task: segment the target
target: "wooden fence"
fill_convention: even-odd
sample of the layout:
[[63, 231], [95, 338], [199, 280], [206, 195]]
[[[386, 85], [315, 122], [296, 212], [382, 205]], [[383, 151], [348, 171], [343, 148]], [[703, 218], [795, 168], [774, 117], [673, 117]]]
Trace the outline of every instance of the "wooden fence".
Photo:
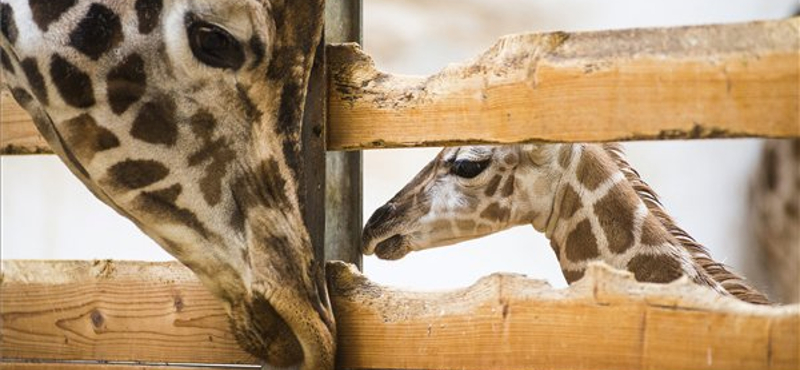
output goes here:
[[[377, 70], [369, 57], [353, 44], [328, 46], [327, 150], [335, 150], [545, 141], [577, 142], [726, 137], [800, 137], [800, 98], [798, 80], [800, 17], [785, 20], [723, 25], [576, 33], [525, 34], [505, 37], [476, 59], [447, 68], [438, 74], [422, 77], [397, 76]], [[2, 109], [4, 135], [0, 140], [3, 153], [35, 153], [50, 152], [26, 113], [4, 94]]]
[[[352, 45], [328, 46], [327, 89], [322, 96], [327, 109], [327, 150], [413, 146], [540, 141], [594, 141], [721, 137], [800, 137], [800, 17], [788, 20], [725, 25], [567, 34], [520, 35], [505, 38], [475, 60], [449, 68], [433, 76], [417, 78], [395, 76], [376, 70], [368, 57]], [[468, 289], [435, 293], [414, 293], [376, 286], [345, 264], [330, 264], [329, 281], [338, 329], [338, 368], [349, 369], [800, 369], [800, 306], [774, 307], [752, 306], [681, 281], [668, 285], [638, 284], [627, 275], [594, 265], [583, 280], [566, 289], [553, 290], [542, 283], [511, 275], [491, 275]], [[93, 369], [240, 368], [257, 367], [254, 360], [236, 346], [221, 307], [186, 269], [175, 263], [88, 261], [3, 261], [0, 285], [0, 366], [4, 369]], [[0, 146], [5, 154], [49, 152], [27, 117], [3, 92]], [[345, 172], [361, 159], [351, 156], [339, 170]]]
[[[554, 290], [545, 283], [514, 275], [494, 274], [465, 289], [438, 293], [416, 293], [382, 287], [368, 281], [350, 264], [330, 263], [328, 269], [331, 296], [338, 327], [338, 367], [342, 369], [463, 369], [467, 370], [570, 369], [798, 369], [800, 306], [768, 307], [747, 304], [682, 280], [668, 285], [636, 283], [631, 275], [597, 265], [590, 268], [584, 279], [566, 289]], [[144, 368], [165, 363], [254, 364], [254, 359], [237, 347], [221, 304], [207, 292], [190, 271], [176, 262], [158, 263], [111, 261], [5, 261], [2, 285], [3, 356], [7, 369], [31, 369], [25, 361], [58, 362], [94, 359]], [[115, 368], [108, 364], [96, 365], [80, 364], [87, 369]]]

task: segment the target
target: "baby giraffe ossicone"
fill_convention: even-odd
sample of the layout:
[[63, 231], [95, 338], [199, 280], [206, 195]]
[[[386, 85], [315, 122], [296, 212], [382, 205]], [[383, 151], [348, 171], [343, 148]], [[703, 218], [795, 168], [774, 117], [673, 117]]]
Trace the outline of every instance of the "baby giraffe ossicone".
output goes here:
[[685, 275], [694, 282], [751, 303], [768, 304], [767, 298], [721, 264], [713, 260], [707, 250], [678, 226], [664, 210], [655, 193], [627, 162], [618, 144], [528, 144], [508, 146], [479, 146], [446, 148], [397, 194], [370, 217], [363, 232], [363, 252], [385, 259], [398, 259], [412, 251], [447, 245], [483, 236], [522, 224], [530, 224], [549, 239], [568, 283], [579, 281], [591, 261], [602, 261], [616, 268], [631, 271], [640, 282], [668, 283]]

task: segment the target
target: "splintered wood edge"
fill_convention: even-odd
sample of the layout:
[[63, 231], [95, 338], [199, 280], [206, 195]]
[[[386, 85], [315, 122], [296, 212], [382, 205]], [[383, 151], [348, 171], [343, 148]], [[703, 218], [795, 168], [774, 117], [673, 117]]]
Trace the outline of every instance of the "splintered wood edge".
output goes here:
[[[338, 333], [338, 369], [521, 369], [535, 367], [600, 369], [605, 368], [709, 368], [732, 369], [757, 368], [798, 369], [800, 317], [800, 306], [767, 307], [748, 304], [693, 284], [684, 279], [665, 285], [636, 283], [628, 272], [615, 271], [604, 265], [592, 265], [582, 280], [565, 289], [552, 289], [547, 283], [511, 274], [492, 274], [467, 288], [441, 292], [411, 292], [374, 284], [349, 264], [328, 263], [327, 273]], [[2, 262], [0, 315], [3, 319], [1, 351], [6, 359], [83, 360], [236, 363], [255, 363], [235, 343], [224, 318], [225, 312], [188, 269], [175, 262], [85, 261], [36, 261], [10, 260]], [[155, 319], [163, 327], [142, 329]], [[187, 342], [207, 336], [215, 341]], [[710, 350], [715, 366], [706, 366]], [[204, 355], [203, 361], [190, 361], [200, 353]], [[186, 323], [200, 323], [187, 332]]]
[[[505, 36], [477, 58], [445, 68], [442, 72], [426, 77], [407, 77], [379, 71], [370, 57], [353, 44], [328, 45], [328, 150], [352, 150], [393, 147], [450, 146], [472, 144], [501, 144], [531, 142], [573, 142], [730, 137], [799, 137], [800, 67], [800, 17], [783, 20], [734, 24], [569, 33], [561, 32]], [[0, 97], [0, 154], [51, 153], [26, 113], [3, 91]]]

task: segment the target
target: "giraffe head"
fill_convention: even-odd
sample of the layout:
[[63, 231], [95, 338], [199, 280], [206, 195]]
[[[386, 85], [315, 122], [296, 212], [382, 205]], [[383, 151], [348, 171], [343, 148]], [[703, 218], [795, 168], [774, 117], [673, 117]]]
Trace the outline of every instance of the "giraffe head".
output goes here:
[[3, 84], [30, 114], [44, 137], [73, 173], [100, 199], [125, 216], [196, 273], [206, 286], [224, 302], [239, 343], [248, 351], [276, 367], [298, 366], [302, 369], [328, 369], [333, 367], [335, 329], [326, 291], [322, 262], [315, 257], [301, 214], [298, 198], [300, 127], [308, 79], [322, 27], [323, 0], [129, 0], [107, 1], [67, 0], [1, 0], [0, 5]]
[[554, 199], [555, 188], [563, 170], [557, 163], [559, 145], [478, 146], [445, 148], [405, 187], [383, 206], [376, 210], [366, 224], [362, 238], [362, 248], [366, 254], [376, 253], [382, 259], [397, 259], [412, 251], [447, 245], [483, 236], [518, 225], [532, 224], [540, 230], [545, 229]]

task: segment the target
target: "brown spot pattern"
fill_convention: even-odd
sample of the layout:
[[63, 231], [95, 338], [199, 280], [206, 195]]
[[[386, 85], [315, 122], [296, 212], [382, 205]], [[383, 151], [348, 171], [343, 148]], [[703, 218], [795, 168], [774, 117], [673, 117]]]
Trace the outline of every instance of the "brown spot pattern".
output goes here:
[[619, 184], [610, 190], [608, 194], [595, 204], [594, 209], [596, 215], [608, 241], [610, 251], [617, 254], [622, 253], [634, 245], [634, 240], [634, 213], [638, 202], [638, 198], [634, 191]]
[[470, 232], [475, 229], [476, 225], [475, 221], [474, 221], [470, 219], [460, 219], [456, 220], [456, 225], [459, 230], [463, 230], [470, 231]]
[[784, 211], [789, 219], [797, 219], [800, 214], [800, 200], [790, 197], [790, 199], [787, 199], [784, 205]]
[[648, 214], [645, 219], [642, 226], [641, 243], [645, 245], [655, 246], [662, 245], [669, 242], [668, 232], [664, 229], [662, 224], [657, 220], [653, 214], [648, 212]]
[[60, 18], [62, 14], [75, 5], [76, 0], [29, 0], [29, 6], [33, 16], [33, 20], [42, 31], [46, 32], [50, 24]]
[[633, 257], [627, 265], [627, 269], [633, 273], [637, 281], [643, 282], [666, 283], [673, 281], [679, 278], [683, 275], [679, 261], [666, 255], [661, 254], [657, 255], [638, 255]]
[[49, 100], [44, 78], [39, 69], [38, 64], [35, 58], [26, 58], [21, 62], [21, 66], [28, 82], [31, 90], [41, 104], [45, 105], [49, 104]]
[[11, 88], [11, 93], [14, 98], [19, 104], [20, 106], [25, 107], [34, 99], [28, 92], [21, 88]]
[[15, 70], [13, 65], [10, 59], [4, 49], [0, 49], [0, 64], [2, 64], [3, 69], [8, 73], [12, 75], [15, 75]]
[[580, 270], [576, 271], [572, 270], [562, 270], [564, 276], [569, 285], [579, 280], [584, 276], [585, 272], [585, 270]]
[[572, 145], [564, 144], [561, 148], [559, 152], [558, 158], [558, 162], [561, 168], [565, 169], [569, 167], [570, 161], [571, 163], [573, 153], [573, 149]]
[[57, 54], [52, 55], [50, 67], [50, 73], [52, 80], [63, 100], [69, 105], [74, 107], [83, 109], [91, 107], [95, 104], [94, 93], [90, 76]]
[[236, 155], [223, 138], [218, 140], [205, 144], [203, 148], [191, 155], [188, 160], [189, 166], [195, 166], [210, 160], [210, 162], [206, 167], [204, 176], [200, 179], [200, 188], [206, 202], [210, 205], [215, 205], [219, 203], [222, 191], [222, 182], [225, 177], [227, 172], [228, 164], [235, 159]]
[[2, 3], [0, 5], [0, 31], [12, 45], [15, 43], [18, 35], [18, 30], [14, 18], [14, 11], [10, 4]]
[[230, 147], [228, 141], [224, 139], [211, 140], [215, 128], [217, 124], [216, 119], [208, 112], [204, 110], [200, 110], [190, 118], [190, 125], [194, 134], [203, 142], [202, 148], [191, 155], [188, 159], [188, 165], [195, 166], [209, 162], [205, 169], [205, 173], [200, 182], [200, 189], [205, 201], [212, 206], [218, 204], [221, 198], [222, 192], [222, 182], [227, 173], [229, 163], [235, 159], [236, 155], [235, 151]]
[[177, 124], [175, 114], [176, 107], [173, 100], [162, 96], [161, 98], [147, 103], [143, 105], [133, 123], [130, 134], [135, 138], [153, 144], [161, 144], [171, 146], [175, 144], [178, 134]]
[[137, 12], [138, 24], [138, 30], [140, 34], [149, 34], [158, 25], [159, 19], [163, 5], [161, 0], [137, 0], [135, 4], [135, 8]]
[[590, 190], [594, 190], [605, 180], [610, 177], [612, 170], [607, 164], [602, 161], [602, 157], [597, 151], [598, 149], [587, 145], [581, 155], [580, 162], [577, 167], [576, 174], [578, 181]]
[[510, 209], [505, 207], [500, 206], [498, 203], [493, 203], [488, 206], [480, 213], [480, 217], [487, 220], [494, 222], [504, 222], [508, 220], [510, 216]]
[[179, 207], [175, 203], [182, 190], [181, 184], [175, 184], [167, 188], [155, 191], [143, 191], [136, 199], [136, 207], [139, 211], [147, 214], [160, 222], [164, 222], [181, 224], [194, 230], [204, 238], [209, 238], [211, 235], [205, 226], [197, 217], [195, 213], [187, 209]]
[[484, 193], [487, 197], [493, 197], [496, 192], [502, 179], [503, 178], [499, 175], [495, 175], [490, 181], [487, 186]]
[[70, 45], [92, 59], [97, 60], [104, 54], [123, 41], [123, 37], [122, 27], [120, 19], [112, 10], [105, 6], [100, 4], [94, 3], [90, 7], [86, 15], [77, 26], [70, 34]]
[[509, 197], [514, 193], [515, 176], [510, 174], [507, 178], [505, 183], [501, 191], [501, 196], [505, 198]]
[[108, 73], [107, 80], [107, 90], [108, 100], [112, 110], [115, 114], [119, 115], [123, 113], [143, 96], [146, 88], [146, 80], [145, 63], [140, 55], [133, 53], [125, 58], [120, 64], [116, 66]]
[[127, 159], [113, 165], [108, 171], [109, 178], [117, 186], [128, 189], [137, 189], [145, 187], [161, 180], [169, 174], [169, 169], [161, 163], [153, 160], [139, 160]]
[[597, 241], [592, 231], [590, 220], [583, 220], [571, 231], [567, 238], [564, 246], [567, 258], [571, 261], [577, 262], [594, 259], [599, 256]]
[[577, 211], [583, 207], [582, 201], [576, 191], [570, 185], [566, 185], [561, 201], [560, 208], [560, 219], [568, 219], [572, 217]]
[[275, 209], [288, 209], [291, 205], [286, 186], [286, 179], [282, 176], [278, 162], [273, 158], [269, 158], [251, 171], [247, 171], [233, 182], [232, 191], [233, 189], [234, 200], [239, 208], [246, 214], [248, 209], [261, 205], [268, 208]]
[[76, 156], [82, 163], [87, 164], [93, 159], [96, 153], [118, 147], [120, 143], [117, 137], [112, 132], [105, 128], [98, 125], [91, 115], [85, 113], [64, 122], [65, 139]]
[[217, 124], [216, 120], [212, 114], [205, 110], [199, 110], [190, 118], [189, 122], [193, 133], [202, 140], [206, 141], [210, 141], [213, 135], [214, 130]]
[[445, 230], [450, 231], [452, 227], [452, 222], [448, 219], [442, 219], [440, 220], [435, 220], [435, 221], [431, 223], [431, 228], [435, 230]]

